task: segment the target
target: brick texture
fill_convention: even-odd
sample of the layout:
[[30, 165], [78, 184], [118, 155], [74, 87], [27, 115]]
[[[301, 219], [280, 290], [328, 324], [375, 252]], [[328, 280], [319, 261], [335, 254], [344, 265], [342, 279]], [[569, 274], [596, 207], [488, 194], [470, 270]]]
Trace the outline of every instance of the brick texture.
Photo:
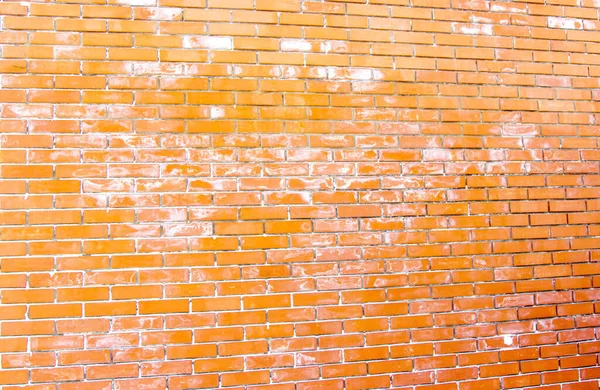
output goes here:
[[600, 2], [596, 0], [485, 1], [481, 0], [50, 0], [35, 2], [0, 2], [0, 388], [42, 390], [210, 389], [285, 390], [388, 389], [487, 390], [508, 389], [585, 390], [598, 389], [600, 341]]

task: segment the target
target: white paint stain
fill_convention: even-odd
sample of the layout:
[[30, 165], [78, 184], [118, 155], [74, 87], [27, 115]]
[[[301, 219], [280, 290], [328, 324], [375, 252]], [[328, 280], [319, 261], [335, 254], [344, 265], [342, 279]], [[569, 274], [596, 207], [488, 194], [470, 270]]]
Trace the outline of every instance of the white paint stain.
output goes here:
[[221, 118], [225, 117], [225, 110], [221, 107], [216, 107], [212, 106], [210, 110], [210, 116], [212, 119]]

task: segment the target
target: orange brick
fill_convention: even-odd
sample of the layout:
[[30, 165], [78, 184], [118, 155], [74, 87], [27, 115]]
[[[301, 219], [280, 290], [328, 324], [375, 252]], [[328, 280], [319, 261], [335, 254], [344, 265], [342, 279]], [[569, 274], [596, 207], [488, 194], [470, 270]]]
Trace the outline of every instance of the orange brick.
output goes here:
[[2, 385], [40, 389], [235, 388], [286, 390], [408, 387], [465, 390], [480, 388], [595, 388], [598, 296], [598, 179], [597, 124], [599, 28], [594, 0], [518, 3], [453, 0], [360, 0], [324, 2], [305, 0], [159, 0], [136, 4], [114, 1], [74, 3], [2, 3], [0, 42], [2, 83], [0, 123], [0, 251]]

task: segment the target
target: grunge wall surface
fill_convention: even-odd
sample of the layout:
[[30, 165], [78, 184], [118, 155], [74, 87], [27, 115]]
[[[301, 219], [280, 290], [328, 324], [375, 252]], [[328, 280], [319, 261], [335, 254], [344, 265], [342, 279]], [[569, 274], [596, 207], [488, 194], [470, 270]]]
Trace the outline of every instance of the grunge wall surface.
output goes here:
[[359, 0], [337, 1], [257, 0], [49, 0], [0, 3], [0, 164], [0, 385], [3, 389], [70, 390], [222, 388], [263, 390], [410, 389], [469, 390], [521, 389], [574, 390], [598, 389], [600, 340], [600, 80], [600, 1], [588, 0], [481, 1], [477, 0]]

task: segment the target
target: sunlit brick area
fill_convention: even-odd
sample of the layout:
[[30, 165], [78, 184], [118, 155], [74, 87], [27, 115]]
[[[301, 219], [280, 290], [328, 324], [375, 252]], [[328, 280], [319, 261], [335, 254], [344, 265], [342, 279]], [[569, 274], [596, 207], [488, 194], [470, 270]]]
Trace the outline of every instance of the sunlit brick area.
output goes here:
[[598, 390], [600, 341], [600, 0], [483, 1], [479, 0], [42, 0], [34, 2], [1, 1], [0, 13], [0, 388], [8, 390], [133, 390], [140, 389], [331, 390], [354, 389], [473, 390], [525, 389]]

